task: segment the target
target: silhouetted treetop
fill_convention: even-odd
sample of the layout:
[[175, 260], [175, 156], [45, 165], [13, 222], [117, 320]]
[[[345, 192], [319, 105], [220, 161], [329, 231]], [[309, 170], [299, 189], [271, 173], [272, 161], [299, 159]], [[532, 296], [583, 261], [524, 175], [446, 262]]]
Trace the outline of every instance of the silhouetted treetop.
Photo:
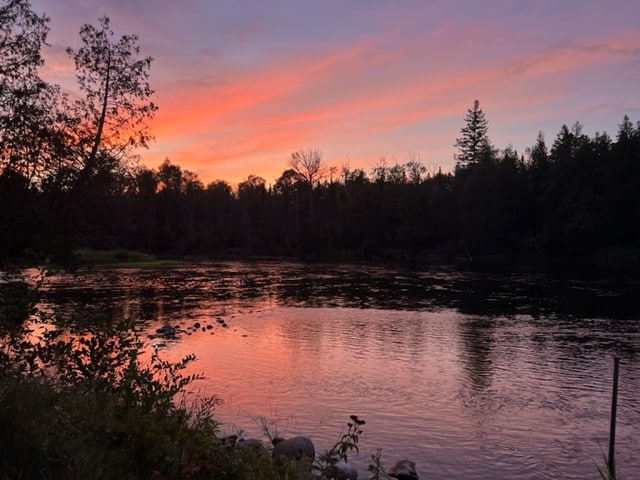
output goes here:
[[74, 59], [78, 86], [83, 97], [75, 101], [72, 107], [76, 121], [75, 129], [76, 148], [83, 160], [85, 170], [91, 170], [100, 150], [116, 158], [126, 157], [134, 148], [146, 147], [151, 136], [147, 123], [154, 115], [158, 107], [150, 100], [153, 93], [148, 81], [152, 58], [141, 56], [137, 35], [124, 35], [117, 39], [110, 27], [109, 17], [102, 17], [96, 26], [85, 24], [80, 31], [82, 46], [77, 50], [68, 47], [67, 52]]
[[3, 2], [0, 6], [0, 79], [2, 79], [0, 86], [3, 89], [7, 87], [7, 83], [13, 80], [23, 83], [27, 80], [35, 78], [38, 68], [44, 64], [41, 54], [41, 47], [45, 45], [49, 30], [48, 24], [49, 18], [45, 15], [38, 15], [32, 10], [29, 0], [11, 0]]
[[549, 149], [541, 132], [524, 158], [512, 147], [494, 148], [488, 139], [488, 122], [477, 100], [467, 112], [456, 143], [456, 173], [430, 175], [411, 149], [406, 162], [380, 160], [368, 174], [363, 169], [329, 169], [318, 148], [299, 149], [286, 160], [286, 169], [271, 187], [262, 177], [251, 175], [234, 190], [228, 182], [218, 179], [205, 187], [196, 174], [167, 159], [155, 169], [128, 164], [151, 138], [148, 123], [156, 111], [148, 78], [152, 58], [141, 55], [136, 35], [115, 36], [106, 17], [80, 29], [81, 48], [69, 51], [75, 61], [80, 96], [66, 96], [39, 76], [49, 19], [32, 12], [28, 0], [0, 0], [0, 261], [29, 251], [31, 255], [69, 255], [76, 247], [125, 248], [175, 255], [293, 255], [303, 258], [323, 257], [417, 259], [437, 262], [497, 258], [513, 262], [575, 258], [640, 265], [640, 126], [624, 116], [614, 140], [605, 133], [586, 136], [580, 123], [562, 126]]
[[56, 98], [59, 94], [57, 88], [45, 82], [39, 75], [39, 69], [45, 63], [40, 52], [49, 32], [48, 17], [34, 13], [29, 2], [25, 0], [11, 0], [0, 3], [0, 173], [13, 173], [23, 176], [28, 184], [41, 181], [43, 175], [52, 163], [55, 152], [54, 140], [56, 127]]
[[302, 149], [292, 153], [288, 163], [291, 168], [300, 175], [303, 180], [309, 185], [312, 186], [317, 182], [323, 179], [327, 175], [328, 170], [323, 160], [323, 155], [321, 150], [316, 148], [311, 148], [306, 150]]
[[456, 139], [455, 145], [458, 149], [458, 153], [455, 156], [456, 162], [456, 168], [463, 169], [476, 164], [480, 162], [482, 158], [491, 149], [488, 134], [488, 123], [484, 113], [479, 105], [479, 101], [475, 100], [472, 108], [468, 110], [465, 119], [465, 124], [460, 131], [461, 136]]

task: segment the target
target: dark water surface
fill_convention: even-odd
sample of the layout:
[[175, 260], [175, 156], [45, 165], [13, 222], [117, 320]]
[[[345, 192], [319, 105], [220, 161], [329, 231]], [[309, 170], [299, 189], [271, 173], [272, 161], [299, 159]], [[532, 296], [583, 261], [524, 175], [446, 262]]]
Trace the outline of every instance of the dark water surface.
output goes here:
[[165, 321], [182, 329], [176, 340], [149, 339], [151, 343], [161, 343], [165, 355], [174, 359], [193, 352], [199, 357], [193, 368], [208, 378], [195, 386], [201, 394], [217, 394], [224, 402], [216, 414], [228, 434], [242, 428], [248, 437], [260, 437], [263, 421], [285, 436], [299, 434], [311, 435], [320, 451], [338, 438], [352, 413], [366, 420], [357, 464], [364, 479], [369, 456], [381, 447], [384, 465], [405, 457], [416, 461], [421, 479], [599, 479], [596, 467], [607, 450], [613, 355], [621, 356], [616, 459], [621, 479], [640, 479], [640, 283], [629, 279], [530, 272], [508, 273], [482, 273], [443, 269], [413, 269], [375, 266], [311, 265], [281, 262], [227, 262], [159, 269], [97, 270], [51, 276], [42, 308], [102, 312], [113, 319], [128, 317], [139, 319], [151, 334]]

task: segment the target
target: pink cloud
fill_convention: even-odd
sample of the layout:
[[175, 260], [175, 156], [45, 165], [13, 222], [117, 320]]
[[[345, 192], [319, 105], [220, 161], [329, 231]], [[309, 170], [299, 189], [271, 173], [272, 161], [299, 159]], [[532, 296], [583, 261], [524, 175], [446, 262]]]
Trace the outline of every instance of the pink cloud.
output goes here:
[[[193, 170], [230, 172], [235, 167], [244, 173], [281, 172], [291, 151], [310, 144], [334, 151], [336, 145], [348, 146], [350, 142], [367, 142], [373, 158], [395, 146], [381, 145], [380, 139], [402, 143], [402, 147], [426, 142], [404, 131], [424, 124], [427, 150], [448, 157], [437, 162], [452, 165], [452, 148], [466, 110], [477, 97], [484, 108], [497, 113], [494, 124], [506, 124], [515, 121], [508, 116], [518, 113], [517, 122], [526, 122], [560, 115], [564, 108], [561, 101], [575, 86], [574, 77], [584, 71], [631, 54], [640, 43], [637, 33], [630, 33], [584, 45], [578, 44], [510, 51], [481, 61], [462, 48], [468, 41], [460, 38], [453, 44], [446, 29], [428, 35], [415, 37], [406, 46], [393, 44], [386, 37], [361, 39], [312, 57], [301, 54], [276, 56], [253, 67], [227, 65], [219, 74], [191, 72], [192, 81], [158, 79], [157, 88], [161, 108], [154, 126], [157, 137], [166, 140], [150, 151], [152, 158], [165, 155]], [[474, 53], [495, 48], [496, 39], [470, 31], [475, 40]], [[426, 130], [439, 120], [460, 119], [448, 136]], [[532, 144], [538, 129], [528, 132]], [[248, 166], [254, 166], [261, 171], [247, 171]], [[277, 158], [278, 166], [266, 165]], [[360, 145], [349, 150], [362, 150]]]

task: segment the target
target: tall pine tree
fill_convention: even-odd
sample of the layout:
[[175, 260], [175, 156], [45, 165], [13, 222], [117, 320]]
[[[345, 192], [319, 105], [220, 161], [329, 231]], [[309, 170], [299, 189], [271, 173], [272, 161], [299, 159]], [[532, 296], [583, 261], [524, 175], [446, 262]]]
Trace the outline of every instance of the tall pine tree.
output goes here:
[[490, 143], [487, 135], [488, 129], [488, 123], [484, 113], [479, 105], [479, 101], [475, 99], [473, 108], [468, 110], [465, 119], [465, 125], [461, 130], [461, 136], [456, 139], [455, 145], [458, 149], [458, 153], [455, 156], [456, 162], [456, 169], [461, 170], [467, 168], [480, 162], [482, 156], [490, 150]]

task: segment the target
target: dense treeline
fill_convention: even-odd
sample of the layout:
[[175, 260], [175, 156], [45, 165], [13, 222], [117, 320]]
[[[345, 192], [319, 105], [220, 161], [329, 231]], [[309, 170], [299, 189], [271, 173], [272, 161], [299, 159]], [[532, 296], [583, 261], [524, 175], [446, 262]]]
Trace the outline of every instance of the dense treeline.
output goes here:
[[514, 261], [533, 261], [551, 258], [592, 258], [634, 249], [640, 245], [640, 128], [624, 118], [615, 141], [600, 133], [591, 138], [583, 134], [578, 123], [570, 129], [563, 126], [549, 150], [541, 136], [524, 157], [509, 148], [499, 151], [488, 149], [476, 162], [458, 165], [455, 174], [428, 174], [417, 161], [387, 166], [382, 162], [371, 172], [344, 169], [339, 179], [321, 176], [312, 183], [301, 173], [304, 169], [288, 168], [272, 186], [258, 176], [250, 176], [235, 189], [222, 180], [204, 186], [197, 176], [166, 160], [158, 169], [141, 168], [129, 175], [106, 170], [91, 178], [90, 193], [77, 205], [74, 190], [52, 191], [28, 183], [24, 178], [5, 169], [1, 177], [3, 225], [11, 226], [3, 236], [3, 255], [15, 255], [28, 248], [46, 252], [65, 245], [136, 249], [163, 254], [253, 254], [257, 255], [332, 256], [348, 251], [367, 258], [383, 255], [408, 256], [439, 261], [470, 259], [497, 253]]
[[416, 258], [428, 261], [468, 261], [491, 257], [518, 262], [570, 259], [620, 263], [632, 258], [637, 267], [640, 242], [640, 122], [634, 125], [625, 115], [614, 140], [606, 134], [584, 135], [581, 125], [563, 126], [549, 147], [541, 133], [533, 146], [522, 156], [509, 147], [499, 151], [489, 141], [487, 120], [476, 101], [465, 117], [457, 145], [457, 166], [454, 173], [430, 172], [416, 159], [388, 166], [382, 159], [372, 171], [345, 168], [340, 172], [328, 168], [319, 150], [303, 150], [293, 153], [283, 174], [270, 186], [263, 178], [251, 175], [235, 188], [220, 179], [205, 186], [196, 175], [167, 160], [155, 170], [133, 164], [135, 147], [145, 146], [150, 137], [146, 125], [156, 109], [147, 80], [151, 58], [140, 57], [135, 36], [114, 37], [106, 17], [97, 26], [85, 25], [80, 32], [83, 48], [67, 51], [75, 62], [79, 88], [74, 101], [37, 76], [43, 62], [39, 52], [46, 39], [48, 18], [33, 13], [27, 0], [5, 0], [0, 5], [1, 50], [6, 53], [0, 61], [0, 222], [3, 232], [0, 241], [0, 260], [26, 255], [66, 255], [78, 247], [134, 249], [169, 255], [289, 255], [303, 258], [338, 257], [347, 254], [363, 258]]

